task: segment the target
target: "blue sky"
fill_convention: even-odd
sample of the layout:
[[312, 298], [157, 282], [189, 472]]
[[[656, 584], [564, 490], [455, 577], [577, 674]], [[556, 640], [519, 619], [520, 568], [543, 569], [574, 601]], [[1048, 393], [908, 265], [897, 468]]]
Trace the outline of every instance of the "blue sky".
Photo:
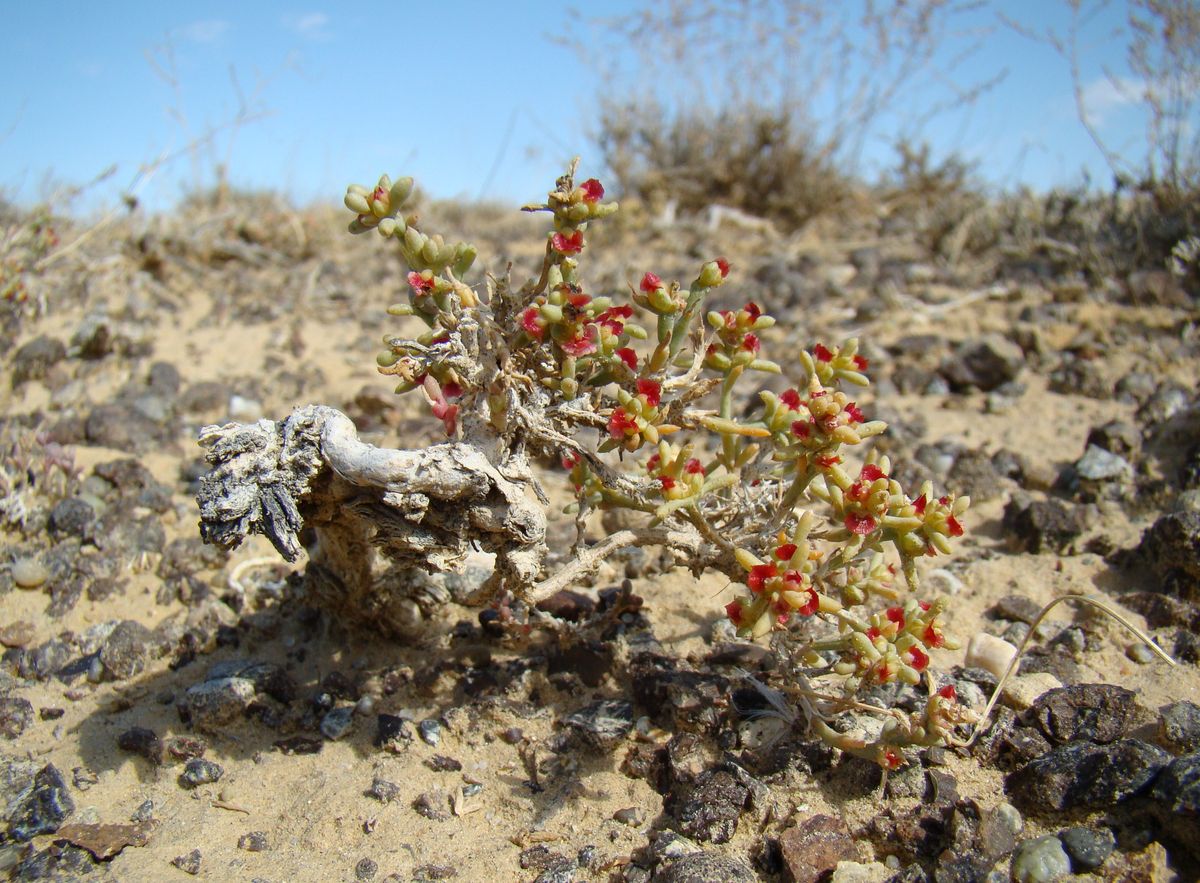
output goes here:
[[[115, 174], [89, 190], [78, 208], [98, 209], [133, 184], [148, 207], [167, 208], [192, 182], [211, 183], [215, 163], [226, 161], [234, 184], [287, 191], [296, 202], [339, 201], [347, 182], [370, 182], [381, 172], [416, 175], [432, 195], [524, 201], [543, 193], [572, 154], [599, 161], [589, 139], [599, 94], [634, 95], [641, 89], [635, 57], [611, 56], [620, 76], [608, 83], [550, 36], [573, 32], [586, 40], [588, 32], [558, 2], [395, 2], [328, 6], [270, 2], [114, 3], [10, 3], [0, 47], [9, 74], [0, 83], [0, 191], [24, 203], [43, 198], [57, 184], [81, 184], [115, 164]], [[1052, 52], [1004, 28], [990, 35], [960, 73], [967, 79], [982, 79], [1007, 68], [1007, 78], [967, 110], [940, 118], [923, 131], [938, 153], [961, 152], [994, 184], [1042, 187], [1077, 182], [1085, 167], [1103, 184], [1109, 177], [1101, 157], [1076, 121], [1066, 64]], [[1124, 17], [1124, 4], [1117, 3], [1092, 24], [1082, 76], [1103, 133], [1114, 145], [1136, 148], [1143, 124], [1129, 90], [1114, 89], [1102, 71], [1124, 71], [1121, 45], [1102, 37]], [[992, 4], [976, 15], [976, 24], [994, 23], [997, 8], [1024, 22], [1062, 27], [1067, 4], [1015, 1]], [[617, 15], [640, 7], [637, 0], [589, 3], [586, 16]], [[891, 154], [882, 142], [868, 145], [863, 161], [870, 170], [887, 164]], [[174, 157], [146, 180], [137, 171], [163, 156]], [[227, 129], [241, 107], [256, 118]], [[216, 128], [213, 139], [189, 150], [186, 145]], [[894, 109], [897, 121], [910, 111], [902, 100]]]

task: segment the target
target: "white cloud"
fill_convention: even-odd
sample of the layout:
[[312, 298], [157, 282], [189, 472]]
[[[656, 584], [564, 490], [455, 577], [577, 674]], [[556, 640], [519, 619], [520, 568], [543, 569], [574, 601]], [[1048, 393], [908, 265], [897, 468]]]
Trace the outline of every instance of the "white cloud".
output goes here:
[[1141, 79], [1102, 76], [1087, 84], [1083, 90], [1083, 105], [1094, 123], [1103, 123], [1110, 114], [1125, 106], [1142, 102], [1145, 98], [1146, 86]]
[[302, 37], [311, 40], [324, 40], [329, 39], [330, 35], [327, 29], [330, 22], [329, 16], [320, 12], [307, 12], [309, 13], [284, 15], [283, 20], [284, 27]]
[[180, 38], [197, 43], [212, 43], [218, 41], [231, 27], [230, 22], [223, 20], [199, 20], [182, 26], [173, 32]]

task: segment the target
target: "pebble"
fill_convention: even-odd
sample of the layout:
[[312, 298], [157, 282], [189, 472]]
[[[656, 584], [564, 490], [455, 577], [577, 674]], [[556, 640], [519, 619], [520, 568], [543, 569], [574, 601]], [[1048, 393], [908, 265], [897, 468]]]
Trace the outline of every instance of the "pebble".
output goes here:
[[1086, 873], [1099, 869], [1113, 851], [1115, 844], [1115, 838], [1111, 830], [1104, 828], [1099, 830], [1083, 827], [1072, 827], [1059, 832], [1058, 837], [1071, 861], [1073, 873]]
[[616, 821], [629, 826], [634, 827], [641, 825], [645, 819], [645, 811], [640, 807], [634, 806], [620, 809], [614, 812], [612, 818]]
[[425, 719], [420, 722], [417, 727], [419, 735], [424, 742], [432, 747], [436, 747], [440, 744], [441, 738], [441, 725], [436, 719]]
[[829, 879], [829, 883], [884, 883], [891, 880], [896, 871], [887, 865], [881, 862], [862, 863], [849, 861], [840, 861]]
[[224, 770], [218, 763], [200, 758], [192, 758], [186, 762], [183, 773], [179, 777], [180, 786], [189, 789], [216, 782], [223, 776]]
[[1181, 590], [1185, 584], [1193, 586], [1200, 577], [1200, 513], [1191, 510], [1163, 515], [1144, 533], [1138, 548], [1138, 555], [1164, 582], [1176, 569], [1192, 579], [1178, 581]]
[[373, 879], [378, 871], [378, 863], [369, 857], [365, 857], [358, 861], [355, 867], [355, 879], [364, 881]]
[[155, 765], [162, 764], [164, 756], [164, 746], [162, 741], [155, 732], [147, 728], [135, 726], [121, 733], [117, 739], [117, 744], [120, 749], [143, 757]]
[[391, 803], [399, 798], [401, 791], [400, 787], [394, 783], [377, 776], [373, 779], [371, 787], [367, 790], [367, 795], [385, 804]]
[[729, 842], [736, 832], [741, 813], [749, 801], [751, 791], [729, 771], [721, 768], [707, 771], [699, 777], [695, 788], [682, 804], [677, 813], [680, 832], [696, 841], [719, 843]]
[[423, 816], [435, 821], [444, 821], [450, 818], [450, 813], [445, 809], [448, 805], [448, 799], [442, 791], [428, 791], [418, 796], [412, 805], [414, 810]]
[[1200, 706], [1185, 699], [1166, 706], [1161, 710], [1158, 733], [1159, 741], [1170, 750], [1179, 753], [1188, 753], [1200, 749]]
[[970, 639], [963, 664], [969, 668], [981, 668], [997, 678], [1002, 677], [1017, 652], [1017, 648], [1008, 642], [983, 632], [978, 632]]
[[1071, 862], [1058, 837], [1050, 835], [1024, 841], [1019, 845], [1013, 855], [1011, 866], [1011, 877], [1014, 883], [1049, 883], [1063, 878], [1071, 873]]
[[251, 831], [239, 837], [237, 844], [238, 848], [246, 851], [255, 852], [267, 851], [270, 847], [266, 833], [262, 831]]
[[1056, 499], [1044, 500], [1034, 500], [1024, 495], [1015, 495], [1005, 507], [1002, 522], [1002, 529], [1009, 544], [1014, 550], [1036, 554], [1046, 552], [1066, 552], [1086, 527], [1081, 510]]
[[414, 738], [413, 728], [411, 722], [405, 718], [380, 712], [377, 716], [377, 726], [374, 745], [379, 748], [396, 753], [404, 749]]
[[1016, 377], [1024, 365], [1025, 357], [1020, 347], [1004, 336], [997, 334], [990, 334], [982, 337], [964, 341], [941, 367], [941, 373], [955, 388], [960, 390], [974, 387], [985, 392], [993, 390]]
[[0, 645], [10, 648], [24, 648], [33, 642], [36, 636], [36, 628], [33, 623], [26, 620], [18, 620], [0, 628]]
[[652, 879], [657, 883], [755, 883], [759, 878], [752, 868], [740, 859], [707, 852], [697, 852], [681, 856], [658, 868]]
[[36, 773], [27, 787], [8, 805], [6, 817], [9, 825], [8, 833], [11, 838], [24, 842], [38, 835], [54, 833], [75, 809], [75, 804], [69, 793], [67, 785], [59, 771], [51, 764], [47, 764]]
[[238, 719], [256, 697], [255, 685], [251, 680], [237, 677], [225, 677], [206, 681], [188, 688], [178, 707], [181, 718], [195, 727], [202, 729], [214, 729]]
[[200, 871], [202, 862], [202, 852], [198, 849], [194, 849], [185, 855], [178, 856], [171, 860], [170, 864], [190, 875], [198, 875]]
[[840, 861], [855, 861], [859, 858], [857, 846], [845, 822], [839, 817], [818, 814], [805, 819], [795, 826], [784, 831], [779, 838], [780, 854], [786, 877], [796, 883], [815, 883], [834, 870]]
[[37, 559], [30, 557], [25, 557], [16, 560], [11, 567], [11, 575], [14, 583], [18, 588], [27, 589], [34, 589], [44, 584], [50, 578], [50, 572], [47, 566]]
[[18, 697], [0, 697], [0, 736], [12, 740], [20, 736], [33, 720], [33, 706], [28, 700]]
[[354, 723], [354, 708], [349, 705], [332, 709], [322, 717], [320, 728], [321, 733], [327, 738], [334, 741], [339, 740], [353, 729]]
[[1102, 743], [1108, 743], [1124, 737], [1137, 725], [1145, 711], [1137, 704], [1134, 692], [1118, 686], [1107, 684], [1080, 684], [1048, 690], [1040, 696], [1032, 706], [1030, 716], [1051, 741], [1058, 744], [1080, 740]]
[[21, 346], [14, 354], [10, 369], [11, 385], [14, 389], [26, 381], [43, 379], [51, 367], [64, 359], [67, 354], [66, 346], [59, 340], [44, 335], [35, 338]]
[[608, 751], [624, 740], [633, 727], [634, 719], [633, 704], [625, 700], [601, 700], [588, 705], [566, 717], [565, 724], [581, 736], [586, 743], [601, 751]]
[[1151, 796], [1163, 805], [1169, 812], [1192, 817], [1200, 816], [1200, 752], [1173, 759], [1160, 774], [1154, 784]]
[[139, 673], [144, 669], [148, 645], [153, 639], [152, 633], [144, 626], [132, 620], [125, 620], [116, 625], [107, 638], [100, 650], [99, 658], [107, 673], [116, 680], [125, 680]]

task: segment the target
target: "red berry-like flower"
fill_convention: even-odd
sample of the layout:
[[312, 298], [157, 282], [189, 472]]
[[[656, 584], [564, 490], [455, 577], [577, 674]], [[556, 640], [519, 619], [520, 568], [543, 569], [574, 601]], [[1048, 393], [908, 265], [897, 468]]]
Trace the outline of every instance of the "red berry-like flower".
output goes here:
[[807, 591], [809, 598], [802, 606], [797, 609], [797, 612], [804, 616], [810, 616], [817, 612], [819, 608], [819, 597], [816, 591], [810, 587]]
[[407, 280], [414, 292], [418, 297], [427, 295], [433, 290], [435, 283], [432, 277], [427, 278], [420, 273], [411, 270], [407, 275]]
[[780, 395], [780, 401], [791, 410], [799, 410], [801, 403], [799, 393], [796, 389], [792, 388], [787, 390]]
[[962, 536], [964, 532], [964, 530], [960, 523], [952, 516], [947, 516], [947, 525], [950, 535], [957, 537]]
[[873, 482], [886, 476], [883, 471], [877, 464], [866, 464], [862, 469], [860, 473], [861, 478], [869, 482]]
[[740, 601], [735, 600], [726, 605], [724, 609], [735, 626], [741, 627], [742, 623], [743, 610]]
[[864, 371], [868, 368], [869, 360], [860, 355], [855, 355], [853, 359], [853, 363], [858, 371]]
[[[842, 462], [840, 456], [836, 455], [827, 455], [825, 456], [819, 456], [814, 459], [816, 463], [823, 468], [827, 469]], [[795, 430], [795, 426], [793, 426], [793, 430]]]
[[593, 178], [585, 181], [579, 187], [584, 192], [584, 202], [593, 203], [603, 198], [605, 191], [601, 183], [597, 179]]
[[752, 301], [747, 303], [743, 309], [750, 317], [752, 322], [762, 315], [762, 309], [754, 302]]
[[778, 547], [775, 551], [775, 556], [782, 561], [790, 561], [797, 551], [797, 546], [793, 543], [788, 543]]
[[952, 684], [948, 684], [938, 689], [937, 694], [944, 699], [951, 701], [957, 701], [957, 694], [955, 686]]
[[762, 590], [767, 580], [771, 579], [778, 575], [778, 570], [774, 564], [762, 564], [753, 566], [745, 583], [751, 591], [757, 593]]
[[637, 355], [633, 349], [627, 347], [616, 350], [615, 354], [619, 360], [623, 362], [631, 371], [636, 371], [637, 367]]
[[613, 410], [607, 427], [611, 438], [621, 439], [625, 438], [631, 431], [636, 432], [637, 428], [636, 420], [629, 415], [622, 406]]
[[584, 246], [584, 239], [582, 230], [577, 230], [569, 236], [559, 232], [554, 233], [551, 238], [551, 245], [554, 250], [565, 255], [571, 255], [580, 253]]
[[811, 433], [811, 426], [809, 422], [803, 421], [794, 421], [791, 426], [792, 433], [799, 439], [807, 439]]
[[888, 621], [896, 624], [899, 629], [903, 629], [905, 623], [905, 619], [902, 607], [892, 607], [885, 610], [885, 615]]
[[924, 671], [927, 667], [929, 663], [929, 656], [918, 647], [914, 645], [906, 653], [909, 665], [918, 672]]
[[761, 344], [757, 336], [751, 333], [747, 333], [744, 337], [741, 345], [744, 350], [757, 354], [761, 349]]
[[522, 315], [522, 326], [525, 331], [538, 340], [542, 340], [545, 330], [544, 326], [539, 322], [540, 316], [540, 312], [537, 307], [531, 306], [524, 311]]
[[724, 258], [717, 258], [716, 263], [723, 279], [728, 277], [731, 267], [730, 262]]
[[639, 287], [644, 293], [650, 293], [662, 287], [662, 281], [659, 276], [650, 272], [644, 274]]
[[575, 337], [559, 344], [560, 348], [570, 356], [579, 357], [596, 352], [597, 346], [595, 341], [596, 331], [594, 326], [589, 325], [581, 329]]
[[684, 468], [688, 474], [704, 474], [704, 468], [700, 460], [696, 458], [692, 458], [687, 461]]
[[943, 646], [945, 642], [945, 638], [932, 622], [927, 627], [922, 636], [922, 640], [925, 645], [931, 648], [937, 648]]
[[813, 353], [816, 357], [819, 360], [827, 363], [832, 361], [833, 355], [831, 351], [822, 344], [818, 343], [814, 348]]
[[569, 451], [561, 455], [561, 463], [564, 469], [571, 469], [582, 462], [582, 457], [577, 451]]
[[923, 495], [914, 500], [913, 503], [914, 509], [917, 515], [923, 515], [925, 511], [927, 503], [925, 495]]
[[663, 490], [668, 491], [672, 489], [676, 486], [676, 480], [669, 476], [661, 476], [657, 478]]
[[850, 423], [855, 424], [862, 423], [865, 419], [862, 411], [858, 408], [854, 402], [850, 402], [844, 407], [843, 411], [847, 416]]
[[453, 381], [449, 381], [442, 384], [442, 389], [443, 393], [446, 398], [460, 398], [463, 394], [463, 390], [460, 384]]
[[864, 536], [868, 535], [876, 529], [876, 521], [872, 516], [864, 513], [851, 512], [846, 515], [845, 522], [846, 528], [853, 533]]
[[646, 399], [648, 405], [652, 407], [657, 407], [661, 399], [661, 384], [655, 381], [647, 379], [639, 379], [637, 382], [637, 392]]

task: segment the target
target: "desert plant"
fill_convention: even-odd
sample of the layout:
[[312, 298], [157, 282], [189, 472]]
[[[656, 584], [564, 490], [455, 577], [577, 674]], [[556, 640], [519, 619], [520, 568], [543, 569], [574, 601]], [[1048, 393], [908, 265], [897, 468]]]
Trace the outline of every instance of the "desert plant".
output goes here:
[[[452, 569], [474, 547], [495, 554], [495, 570], [472, 600], [538, 603], [579, 580], [622, 546], [665, 546], [691, 572], [717, 571], [744, 588], [724, 609], [743, 637], [785, 634], [795, 663], [792, 675], [812, 729], [832, 744], [890, 767], [900, 763], [905, 746], [945, 743], [970, 714], [928, 676], [931, 650], [955, 645], [941, 630], [945, 599], [920, 599], [918, 561], [949, 552], [970, 500], [936, 494], [929, 485], [910, 496], [892, 476], [887, 457], [847, 458], [887, 426], [866, 416], [847, 390], [866, 386], [868, 365], [855, 340], [814, 346], [798, 355], [804, 380], [779, 394], [760, 390], [754, 416], [744, 417], [737, 393], [755, 374], [780, 374], [780, 366], [765, 357], [761, 335], [776, 322], [752, 302], [734, 310], [707, 311], [705, 301], [734, 271], [722, 257], [704, 262], [688, 286], [646, 272], [623, 296], [589, 294], [581, 272], [589, 225], [616, 212], [596, 178], [577, 182], [574, 163], [544, 202], [524, 208], [551, 217], [539, 273], [517, 288], [507, 275], [467, 284], [476, 249], [420, 230], [417, 217], [403, 213], [414, 182], [382, 178], [374, 188], [351, 186], [345, 197], [354, 234], [375, 230], [395, 246], [407, 266], [408, 299], [388, 312], [419, 319], [425, 329], [414, 337], [388, 335], [378, 369], [398, 380], [397, 392], [420, 394], [450, 440], [420, 451], [388, 451], [360, 443], [348, 419], [329, 408], [303, 407], [284, 422], [206, 428], [201, 436], [215, 467], [200, 488], [204, 538], [230, 548], [250, 532], [264, 533], [290, 561], [298, 557], [301, 525], [317, 530], [310, 574], [317, 600], [361, 622], [388, 629], [400, 582], [414, 569]], [[547, 497], [531, 465], [532, 457], [554, 457], [569, 471], [579, 526], [598, 508], [633, 512], [635, 523], [589, 546], [581, 533], [566, 565], [544, 576]], [[860, 707], [858, 693], [879, 685], [920, 682], [929, 677], [929, 699], [917, 715], [894, 713], [876, 740], [866, 741], [836, 732], [825, 719], [829, 711]], [[372, 545], [393, 562], [386, 575], [371, 568]]]

